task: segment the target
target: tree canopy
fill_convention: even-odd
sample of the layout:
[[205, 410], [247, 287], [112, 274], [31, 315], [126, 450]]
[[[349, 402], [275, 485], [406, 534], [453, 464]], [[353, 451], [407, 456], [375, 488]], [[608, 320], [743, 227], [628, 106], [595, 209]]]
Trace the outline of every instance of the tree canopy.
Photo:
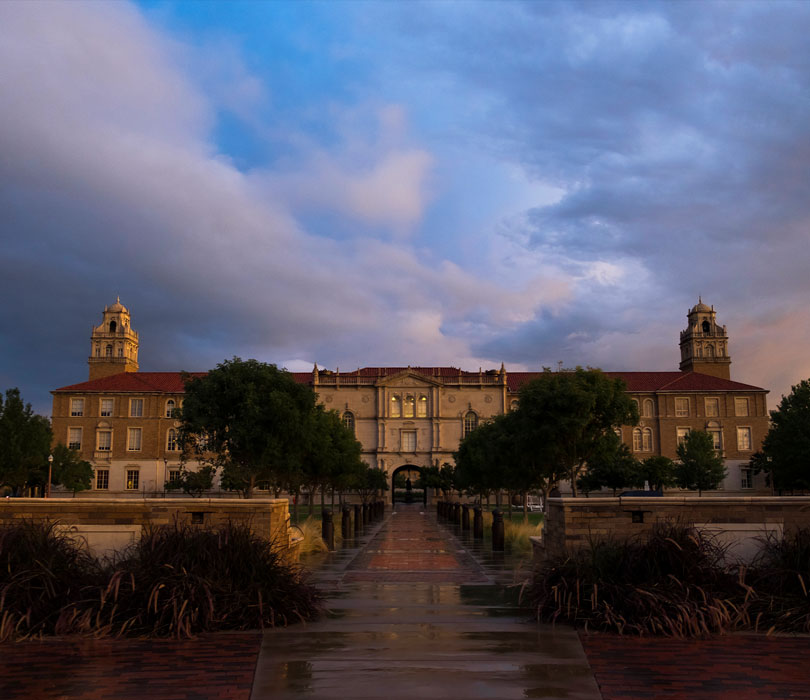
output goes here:
[[723, 459], [715, 452], [712, 435], [705, 431], [693, 430], [686, 437], [682, 443], [678, 445], [676, 450], [679, 461], [675, 465], [675, 481], [678, 486], [685, 489], [703, 491], [717, 488], [726, 476]]
[[601, 447], [596, 451], [587, 464], [587, 470], [579, 480], [580, 489], [584, 491], [596, 490], [605, 487], [612, 489], [614, 497], [619, 489], [643, 486], [644, 479], [641, 474], [641, 465], [635, 458], [628, 447], [612, 431], [604, 435]]
[[54, 458], [52, 466], [52, 483], [61, 485], [74, 493], [91, 488], [94, 472], [91, 464], [81, 458], [79, 453], [60, 443], [55, 446], [52, 453]]
[[48, 419], [34, 413], [30, 404], [24, 404], [17, 387], [5, 391], [5, 401], [0, 395], [0, 484], [16, 490], [28, 484], [44, 485], [47, 481], [48, 461], [52, 439], [52, 433]]
[[780, 489], [810, 489], [810, 380], [803, 380], [793, 387], [789, 395], [783, 397], [777, 409], [771, 412], [771, 426], [763, 442], [762, 453], [764, 457], [755, 466], [766, 464], [771, 474], [774, 487]]

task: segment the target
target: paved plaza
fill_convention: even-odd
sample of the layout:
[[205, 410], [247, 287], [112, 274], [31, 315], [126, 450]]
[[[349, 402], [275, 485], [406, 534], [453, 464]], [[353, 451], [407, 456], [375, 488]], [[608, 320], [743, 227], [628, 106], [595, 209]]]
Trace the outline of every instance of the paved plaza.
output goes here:
[[265, 632], [223, 633], [183, 642], [142, 640], [53, 640], [0, 645], [0, 698], [108, 700], [133, 697], [154, 700], [219, 698], [237, 700], [315, 698], [560, 698], [606, 700], [638, 698], [743, 699], [810, 698], [810, 637], [727, 636], [700, 642], [579, 634], [565, 626], [536, 625], [514, 603], [514, 569], [508, 558], [489, 553], [444, 525], [419, 505], [399, 506], [360, 538], [319, 561], [313, 577], [329, 593], [329, 613], [321, 622]]

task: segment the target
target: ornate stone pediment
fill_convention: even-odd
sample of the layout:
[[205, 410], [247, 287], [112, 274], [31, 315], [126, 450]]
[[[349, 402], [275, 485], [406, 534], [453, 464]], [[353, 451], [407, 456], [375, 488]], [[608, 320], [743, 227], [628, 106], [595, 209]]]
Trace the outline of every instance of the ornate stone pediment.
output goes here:
[[402, 388], [410, 388], [438, 386], [442, 383], [436, 378], [423, 375], [413, 370], [403, 370], [402, 372], [380, 379], [377, 383], [378, 386], [382, 386]]

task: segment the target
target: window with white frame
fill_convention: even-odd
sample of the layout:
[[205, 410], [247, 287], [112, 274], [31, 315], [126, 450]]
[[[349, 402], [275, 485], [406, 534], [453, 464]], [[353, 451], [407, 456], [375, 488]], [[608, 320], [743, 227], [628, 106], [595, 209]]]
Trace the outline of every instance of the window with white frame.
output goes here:
[[640, 428], [635, 428], [633, 431], [633, 451], [638, 452], [642, 451], [642, 432]]
[[470, 411], [464, 416], [463, 436], [466, 437], [473, 431], [477, 428], [478, 424], [478, 417], [476, 413], [472, 411]]
[[676, 417], [685, 417], [689, 416], [689, 398], [675, 398], [675, 413]]
[[705, 415], [708, 417], [719, 417], [720, 413], [719, 406], [719, 398], [713, 397], [705, 397]]
[[82, 441], [82, 427], [74, 427], [68, 429], [68, 448], [74, 450], [80, 450]]
[[176, 407], [176, 403], [173, 399], [169, 399], [166, 403], [165, 417], [169, 418], [173, 418], [175, 414]]
[[110, 451], [112, 442], [112, 431], [108, 429], [102, 429], [97, 431], [97, 451]]
[[142, 428], [128, 428], [128, 438], [127, 447], [128, 451], [140, 451], [142, 442]]
[[134, 398], [130, 400], [130, 417], [143, 417], [143, 411], [144, 399], [139, 399]]
[[427, 396], [421, 395], [417, 402], [417, 416], [422, 418], [427, 417]]
[[391, 397], [390, 417], [397, 418], [401, 417], [401, 412], [402, 406], [401, 399], [397, 394]]
[[70, 415], [73, 417], [80, 417], [84, 415], [84, 398], [72, 398], [70, 404]]
[[114, 400], [110, 398], [102, 398], [100, 401], [100, 416], [105, 417], [111, 417], [113, 414], [114, 404]]
[[644, 428], [642, 432], [642, 451], [647, 452], [652, 451], [652, 430], [649, 428]]
[[740, 451], [751, 451], [752, 448], [751, 427], [737, 427], [737, 449]]
[[416, 431], [401, 431], [401, 452], [416, 452]]
[[126, 487], [127, 490], [137, 490], [139, 487], [139, 470], [134, 470], [130, 469], [132, 470], [127, 470]]
[[109, 470], [105, 469], [96, 469], [96, 489], [101, 490], [109, 490]]
[[177, 433], [175, 429], [169, 429], [167, 435], [167, 451], [172, 452], [178, 450]]
[[350, 411], [345, 411], [342, 417], [342, 421], [344, 426], [348, 429], [354, 434], [355, 432], [355, 419], [354, 414]]
[[411, 395], [407, 395], [404, 400], [404, 406], [403, 417], [413, 418], [415, 414], [415, 398]]
[[722, 432], [721, 426], [716, 422], [713, 421], [708, 423], [707, 428], [707, 432], [712, 436], [713, 446], [715, 450], [719, 452], [723, 449]]
[[745, 417], [749, 416], [749, 399], [746, 397], [736, 397], [734, 401], [735, 405], [735, 415], [739, 417]]
[[677, 427], [676, 430], [676, 434], [677, 444], [680, 445], [684, 443], [687, 437], [691, 431], [691, 428], [687, 427]]
[[647, 398], [643, 400], [642, 405], [642, 417], [653, 417], [654, 413], [654, 404], [652, 399]]
[[741, 489], [753, 489], [753, 471], [751, 468], [743, 467], [740, 469], [741, 483]]

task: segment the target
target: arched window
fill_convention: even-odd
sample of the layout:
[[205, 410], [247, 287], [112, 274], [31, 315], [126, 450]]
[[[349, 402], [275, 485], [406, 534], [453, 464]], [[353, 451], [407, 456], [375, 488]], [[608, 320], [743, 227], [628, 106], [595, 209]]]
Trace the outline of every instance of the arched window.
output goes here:
[[418, 398], [417, 404], [417, 417], [421, 417], [423, 418], [427, 416], [427, 397], [423, 395]]
[[410, 395], [406, 395], [404, 403], [404, 409], [403, 416], [413, 418], [415, 411], [415, 401], [414, 396]]
[[641, 409], [640, 404], [638, 399], [633, 398], [632, 401], [635, 405], [637, 412], [638, 410], [639, 415], [641, 415]]
[[478, 417], [476, 413], [470, 410], [464, 417], [464, 437], [468, 436], [471, 432], [477, 428], [478, 422]]
[[652, 417], [654, 414], [654, 407], [653, 400], [648, 398], [643, 401], [642, 412], [642, 417]]
[[642, 432], [640, 428], [635, 428], [633, 431], [633, 451], [638, 452], [642, 451]]
[[351, 411], [347, 411], [343, 413], [342, 419], [343, 425], [353, 433], [355, 432], [355, 417]]
[[649, 428], [644, 428], [642, 436], [642, 451], [647, 452], [652, 451], [652, 430]]
[[119, 358], [123, 357], [124, 355], [123, 347], [119, 347], [118, 349], [118, 353], [117, 354]]
[[401, 415], [401, 410], [402, 406], [400, 397], [396, 395], [391, 397], [390, 416], [394, 418], [399, 418]]
[[518, 409], [519, 404], [518, 400], [512, 400], [510, 404], [510, 411], [514, 411]]
[[111, 333], [115, 333], [116, 331], [117, 325], [115, 321], [111, 321], [109, 325], [109, 332]]
[[105, 349], [105, 357], [110, 358], [112, 357], [113, 351], [113, 346], [110, 344], [108, 344]]
[[708, 320], [704, 320], [702, 324], [702, 327], [703, 333], [709, 334], [711, 330], [711, 326], [709, 321]]
[[166, 403], [166, 407], [165, 416], [168, 418], [174, 418], [174, 413], [176, 409], [176, 404], [173, 399], [169, 399]]
[[710, 358], [714, 356], [714, 346], [712, 345], [707, 345], [706, 350], [706, 356]]
[[167, 436], [167, 451], [172, 452], [178, 450], [177, 441], [177, 434], [175, 429], [169, 429]]

